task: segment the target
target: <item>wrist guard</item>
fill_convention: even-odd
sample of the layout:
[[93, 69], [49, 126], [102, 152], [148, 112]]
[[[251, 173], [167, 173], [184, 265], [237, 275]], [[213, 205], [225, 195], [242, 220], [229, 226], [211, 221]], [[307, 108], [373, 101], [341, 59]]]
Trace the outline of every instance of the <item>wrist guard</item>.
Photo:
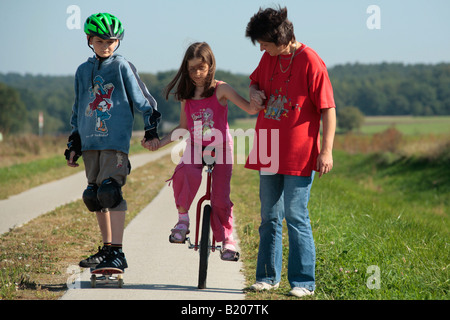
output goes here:
[[152, 130], [146, 130], [145, 133], [144, 137], [145, 141], [149, 141], [155, 138], [157, 138], [159, 141], [159, 137], [157, 131], [154, 129], [150, 129]]
[[73, 160], [75, 163], [82, 154], [81, 149], [81, 140], [78, 132], [74, 132], [76, 133], [71, 134], [68, 139], [67, 148], [64, 153], [66, 160], [70, 160], [70, 154], [73, 150], [75, 153], [75, 157], [74, 155]]

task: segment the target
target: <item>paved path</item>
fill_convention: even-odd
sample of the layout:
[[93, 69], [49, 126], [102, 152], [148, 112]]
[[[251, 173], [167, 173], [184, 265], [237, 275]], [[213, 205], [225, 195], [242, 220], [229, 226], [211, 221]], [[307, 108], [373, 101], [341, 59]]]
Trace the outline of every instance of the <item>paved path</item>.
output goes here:
[[[69, 285], [69, 289], [61, 300], [98, 300], [102, 299], [164, 300], [236, 300], [243, 299], [244, 279], [241, 262], [225, 262], [221, 260], [217, 251], [210, 254], [206, 289], [197, 290], [199, 256], [198, 252], [188, 248], [188, 244], [180, 245], [168, 243], [168, 235], [177, 218], [174, 206], [172, 188], [166, 185], [150, 204], [129, 223], [124, 233], [124, 250], [129, 266], [124, 276], [124, 287], [120, 289], [115, 284], [99, 285], [95, 288], [90, 288], [89, 271], [85, 270], [75, 275], [76, 281]], [[0, 235], [11, 228], [21, 225], [40, 215], [60, 206], [80, 198], [86, 184], [85, 171], [54, 182], [45, 184], [22, 193], [0, 201]], [[141, 154], [130, 157], [133, 169], [170, 153], [171, 148], [158, 152]], [[192, 226], [191, 235], [194, 239], [195, 221], [195, 212], [191, 211]], [[205, 187], [203, 182], [196, 200], [203, 194]]]

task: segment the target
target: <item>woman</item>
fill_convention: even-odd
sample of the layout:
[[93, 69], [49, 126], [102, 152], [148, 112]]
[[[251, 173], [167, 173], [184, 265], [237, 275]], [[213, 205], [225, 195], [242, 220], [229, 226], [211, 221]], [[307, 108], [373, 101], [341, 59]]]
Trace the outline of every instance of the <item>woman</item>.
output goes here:
[[[254, 102], [265, 105], [265, 109], [259, 113], [256, 125], [256, 134], [253, 147], [245, 167], [260, 171], [260, 189], [261, 211], [260, 241], [256, 274], [256, 283], [249, 288], [256, 291], [278, 288], [281, 277], [282, 255], [282, 220], [286, 219], [289, 238], [288, 279], [292, 288], [290, 294], [300, 297], [313, 294], [315, 289], [315, 247], [307, 207], [315, 170], [319, 173], [319, 177], [329, 172], [333, 167], [332, 149], [336, 123], [335, 106], [332, 88], [325, 65], [315, 51], [296, 40], [292, 23], [287, 18], [287, 8], [274, 9], [259, 10], [251, 19], [247, 26], [246, 35], [253, 43], [258, 42], [261, 51], [265, 51], [258, 66], [250, 76], [250, 97]], [[321, 149], [319, 132], [321, 117], [323, 121], [323, 139]], [[278, 163], [267, 163], [267, 154]]]

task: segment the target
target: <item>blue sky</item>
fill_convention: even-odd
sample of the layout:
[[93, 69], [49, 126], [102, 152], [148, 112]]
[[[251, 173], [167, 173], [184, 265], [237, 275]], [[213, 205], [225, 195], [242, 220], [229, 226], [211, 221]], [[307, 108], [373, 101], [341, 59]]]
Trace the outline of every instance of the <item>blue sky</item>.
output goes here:
[[[297, 39], [315, 49], [329, 67], [339, 64], [354, 63], [402, 62], [408, 64], [450, 62], [450, 0], [412, 0], [408, 1], [394, 0], [320, 0], [314, 1], [292, 0], [267, 1], [263, 0], [120, 0], [98, 1], [74, 0], [0, 0], [0, 24], [2, 32], [2, 43], [0, 51], [0, 73], [12, 72], [51, 75], [71, 75], [92, 53], [86, 44], [83, 27], [86, 17], [96, 12], [109, 12], [120, 18], [125, 28], [125, 37], [118, 52], [135, 64], [139, 72], [156, 72], [177, 69], [188, 45], [196, 41], [207, 41], [214, 51], [219, 69], [237, 73], [250, 74], [257, 65], [262, 54], [245, 35], [245, 28], [250, 18], [261, 7], [265, 8], [277, 5], [287, 6], [289, 19], [293, 22]], [[72, 20], [73, 12], [66, 13], [71, 4], [80, 9], [80, 29], [76, 29], [76, 21]], [[370, 5], [378, 5], [381, 20], [372, 20], [374, 12], [366, 13]], [[379, 22], [379, 29], [368, 29], [367, 20]], [[70, 30], [67, 25], [68, 19], [75, 28]]]

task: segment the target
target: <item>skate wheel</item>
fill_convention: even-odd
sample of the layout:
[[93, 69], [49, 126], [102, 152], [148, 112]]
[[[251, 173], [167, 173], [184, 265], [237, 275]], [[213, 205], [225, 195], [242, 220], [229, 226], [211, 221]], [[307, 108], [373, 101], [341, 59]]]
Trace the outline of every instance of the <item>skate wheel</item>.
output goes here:
[[118, 274], [117, 276], [118, 286], [120, 288], [122, 288], [124, 283], [123, 276], [122, 274]]
[[95, 288], [96, 286], [96, 276], [92, 274], [90, 278], [91, 288]]

